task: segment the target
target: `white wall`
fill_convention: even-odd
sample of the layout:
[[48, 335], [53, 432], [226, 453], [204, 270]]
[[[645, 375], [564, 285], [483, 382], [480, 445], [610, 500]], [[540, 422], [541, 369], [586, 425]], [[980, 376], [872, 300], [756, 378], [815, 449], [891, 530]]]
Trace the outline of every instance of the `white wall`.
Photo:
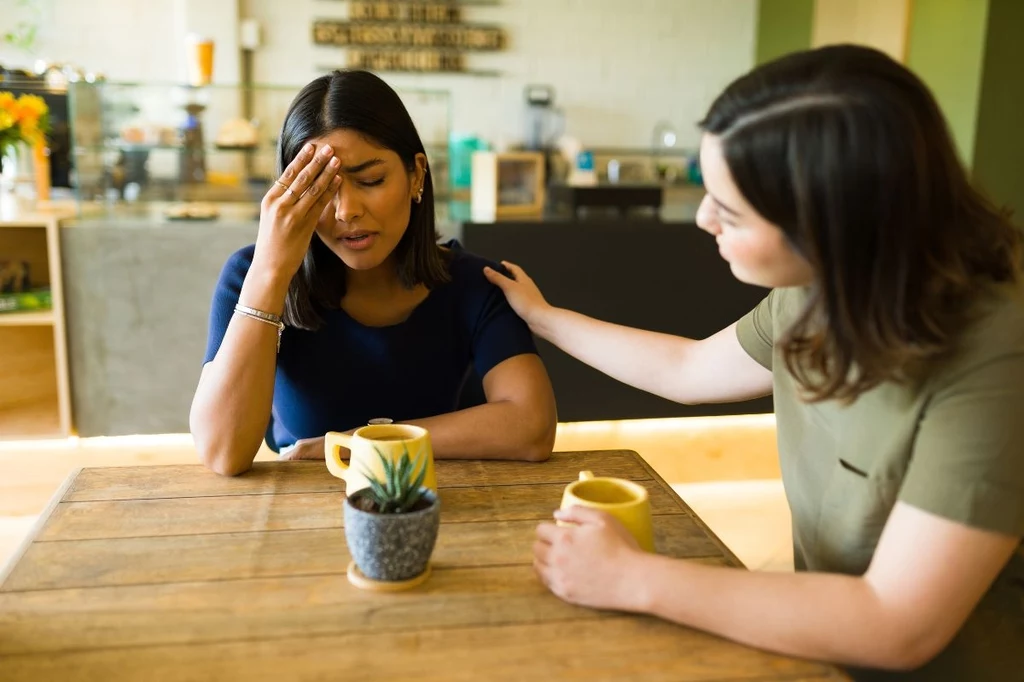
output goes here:
[[[128, 81], [169, 81], [176, 77], [178, 53], [176, 42], [175, 0], [32, 0], [37, 11], [15, 5], [15, 0], [0, 0], [0, 33], [10, 30], [19, 20], [40, 18], [40, 28], [35, 51], [37, 56], [52, 62], [75, 63], [90, 71], [103, 72], [113, 79]], [[0, 62], [7, 66], [32, 67], [33, 57], [0, 42]]]
[[[757, 0], [504, 0], [494, 7], [470, 6], [463, 11], [468, 21], [501, 25], [508, 33], [509, 49], [498, 53], [470, 55], [472, 68], [500, 70], [502, 76], [384, 74], [396, 88], [440, 89], [452, 92], [454, 130], [474, 132], [496, 142], [515, 143], [523, 137], [523, 87], [530, 82], [554, 85], [558, 105], [567, 111], [568, 133], [593, 146], [649, 146], [654, 125], [665, 118], [678, 128], [682, 146], [696, 146], [697, 134], [694, 125], [719, 89], [753, 64]], [[347, 2], [320, 0], [35, 0], [45, 16], [37, 52], [51, 61], [71, 61], [119, 80], [164, 81], [183, 77], [183, 30], [217, 32], [216, 82], [235, 82], [238, 60], [228, 49], [237, 27], [228, 25], [231, 15], [256, 18], [262, 26], [264, 44], [255, 57], [255, 79], [261, 83], [302, 85], [321, 73], [316, 67], [343, 64], [343, 50], [312, 45], [311, 24], [316, 17], [346, 16]], [[2, 45], [0, 61], [6, 64], [31, 61]], [[0, 18], [0, 31], [14, 22], [6, 7]]]
[[161, 82], [184, 81], [186, 77], [184, 38], [188, 33], [195, 32], [214, 38], [217, 49], [214, 78], [217, 83], [237, 83], [239, 76], [239, 63], [237, 29], [238, 0], [30, 0], [30, 6], [15, 5], [15, 0], [0, 0], [0, 33], [10, 30], [23, 20], [38, 21], [40, 28], [33, 56], [0, 43], [0, 64], [31, 68], [36, 56], [50, 62], [72, 63], [88, 71], [104, 73], [110, 79], [129, 82]]
[[[443, 89], [452, 91], [454, 129], [512, 143], [523, 138], [523, 87], [530, 82], [554, 85], [558, 105], [567, 110], [568, 132], [590, 145], [649, 146], [655, 123], [664, 117], [678, 127], [683, 145], [696, 145], [697, 135], [693, 125], [722, 86], [753, 66], [756, 0], [506, 0], [494, 7], [469, 6], [463, 11], [466, 21], [497, 24], [507, 30], [509, 48], [499, 53], [469, 55], [470, 68], [502, 71], [501, 77], [384, 74], [394, 87]], [[316, 0], [240, 0], [242, 15], [259, 19], [264, 29], [264, 47], [256, 54], [256, 80], [302, 84], [321, 74], [315, 66], [343, 65], [343, 50], [312, 45], [310, 24], [314, 18], [345, 17], [347, 3]]]

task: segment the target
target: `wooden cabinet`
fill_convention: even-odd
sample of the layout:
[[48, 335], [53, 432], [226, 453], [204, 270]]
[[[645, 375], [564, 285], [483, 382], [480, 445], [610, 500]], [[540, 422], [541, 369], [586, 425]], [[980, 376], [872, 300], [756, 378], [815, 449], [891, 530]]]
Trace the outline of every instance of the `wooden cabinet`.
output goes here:
[[545, 203], [545, 175], [544, 156], [539, 152], [512, 152], [508, 153], [474, 152], [472, 159], [471, 211], [475, 220], [483, 220], [513, 216], [541, 216]]
[[72, 426], [59, 238], [59, 222], [64, 214], [23, 211], [5, 202], [0, 204], [0, 261], [17, 260], [28, 262], [34, 286], [48, 286], [51, 290], [52, 310], [42, 311], [0, 313], [0, 439], [63, 437], [70, 435]]
[[817, 0], [814, 4], [814, 20], [812, 30], [812, 47], [849, 43], [870, 46], [885, 52], [898, 61], [904, 62], [907, 54], [912, 0]]

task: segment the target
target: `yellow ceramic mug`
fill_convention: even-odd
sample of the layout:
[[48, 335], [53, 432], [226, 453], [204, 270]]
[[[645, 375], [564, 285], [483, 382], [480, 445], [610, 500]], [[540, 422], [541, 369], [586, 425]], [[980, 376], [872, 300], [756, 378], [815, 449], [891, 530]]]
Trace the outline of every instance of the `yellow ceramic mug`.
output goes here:
[[[379, 479], [383, 479], [383, 468], [378, 453], [396, 463], [406, 451], [414, 462], [419, 457], [426, 469], [422, 486], [437, 492], [437, 487], [432, 448], [428, 430], [417, 426], [397, 424], [367, 425], [358, 429], [351, 435], [339, 432], [330, 432], [325, 435], [325, 453], [327, 466], [331, 474], [346, 481], [346, 494], [350, 495], [359, 490], [370, 486], [364, 472], [370, 472]], [[348, 448], [351, 452], [350, 463], [345, 463], [340, 456], [340, 447]], [[413, 474], [418, 476], [419, 466]]]
[[575, 505], [597, 509], [608, 513], [621, 522], [634, 537], [643, 550], [654, 552], [653, 526], [649, 494], [643, 486], [624, 479], [605, 477], [595, 477], [590, 471], [582, 471], [579, 480], [568, 485], [564, 492], [561, 506], [563, 510]]

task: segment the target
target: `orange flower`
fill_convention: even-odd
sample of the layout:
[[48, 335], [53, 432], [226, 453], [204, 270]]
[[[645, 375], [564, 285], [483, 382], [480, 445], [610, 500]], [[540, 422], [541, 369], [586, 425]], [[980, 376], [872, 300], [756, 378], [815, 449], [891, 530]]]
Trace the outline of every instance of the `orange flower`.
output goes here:
[[48, 113], [48, 108], [44, 100], [37, 95], [25, 94], [18, 98], [17, 103], [19, 111], [19, 119], [24, 122], [29, 122], [33, 127], [38, 124], [41, 118]]
[[17, 123], [18, 117], [15, 110], [16, 106], [16, 101], [13, 95], [9, 92], [0, 92], [0, 131], [6, 130], [13, 127]]
[[31, 146], [45, 145], [45, 133], [49, 130], [48, 106], [41, 97], [34, 95], [23, 95], [17, 99], [11, 92], [0, 92], [0, 155], [19, 142], [23, 142]]
[[21, 135], [24, 142], [31, 146], [43, 145], [45, 142], [45, 136], [42, 131], [35, 122], [29, 123], [23, 121], [21, 125], [22, 131]]

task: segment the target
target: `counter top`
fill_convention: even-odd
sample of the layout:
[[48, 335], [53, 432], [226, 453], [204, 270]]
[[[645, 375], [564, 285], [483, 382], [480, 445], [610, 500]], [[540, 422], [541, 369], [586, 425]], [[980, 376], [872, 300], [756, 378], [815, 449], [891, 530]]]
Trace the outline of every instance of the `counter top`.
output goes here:
[[[604, 211], [589, 209], [587, 214], [575, 216], [568, 210], [552, 211], [548, 210], [541, 214], [533, 215], [496, 218], [489, 216], [473, 216], [469, 201], [459, 201], [445, 202], [444, 207], [452, 221], [462, 224], [556, 223], [582, 223], [602, 221], [606, 222], [627, 220], [631, 222], [646, 220], [655, 220], [665, 223], [693, 223], [701, 201], [705, 194], [705, 188], [691, 185], [663, 186], [663, 202], [660, 210], [656, 213], [629, 213], [624, 217], [611, 210]], [[441, 212], [439, 207], [439, 222]]]
[[[209, 220], [171, 220], [165, 214], [166, 209], [177, 202], [152, 202], [100, 204], [80, 204], [70, 199], [40, 206], [38, 202], [11, 195], [2, 195], [0, 199], [0, 225], [38, 225], [58, 221], [65, 227], [109, 227], [133, 230], [166, 228], [199, 227], [214, 229], [228, 227], [257, 227], [259, 218], [259, 205], [254, 203], [232, 202], [215, 203], [220, 216]], [[469, 201], [439, 201], [436, 206], [436, 219], [439, 232], [446, 237], [461, 237], [461, 224], [518, 223], [564, 223], [593, 220], [621, 220], [614, 212], [575, 217], [567, 211], [547, 212], [533, 216], [473, 219]], [[663, 205], [657, 215], [647, 216], [668, 223], [692, 223], [704, 193], [703, 188], [691, 186], [666, 187]], [[642, 214], [629, 214], [628, 220], [644, 219]]]
[[52, 222], [64, 220], [75, 216], [77, 210], [73, 204], [61, 203], [53, 203], [42, 205], [33, 200], [28, 200], [9, 194], [0, 194], [0, 226], [6, 226], [10, 227], [47, 225]]

